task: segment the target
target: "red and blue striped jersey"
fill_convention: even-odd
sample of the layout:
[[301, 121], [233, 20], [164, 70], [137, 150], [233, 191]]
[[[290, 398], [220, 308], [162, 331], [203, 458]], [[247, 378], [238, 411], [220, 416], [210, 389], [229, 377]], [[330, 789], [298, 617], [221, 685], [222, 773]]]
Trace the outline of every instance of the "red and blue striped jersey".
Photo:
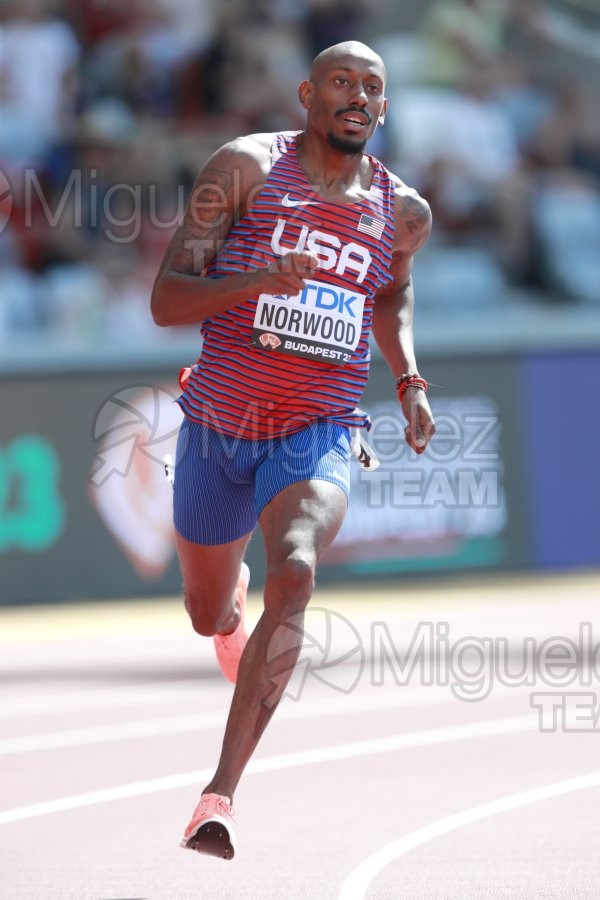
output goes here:
[[288, 251], [305, 249], [316, 253], [319, 265], [297, 298], [263, 295], [249, 299], [202, 323], [202, 354], [191, 370], [179, 402], [186, 416], [223, 433], [249, 439], [264, 439], [298, 431], [314, 421], [326, 419], [350, 426], [367, 424], [367, 415], [356, 408], [367, 382], [370, 361], [369, 336], [374, 295], [389, 280], [394, 230], [394, 186], [389, 173], [377, 159], [369, 158], [375, 172], [370, 191], [363, 200], [347, 204], [332, 203], [317, 196], [309, 185], [296, 155], [297, 132], [284, 132], [273, 135], [273, 166], [249, 213], [233, 226], [219, 252], [203, 274], [216, 279], [265, 266]]

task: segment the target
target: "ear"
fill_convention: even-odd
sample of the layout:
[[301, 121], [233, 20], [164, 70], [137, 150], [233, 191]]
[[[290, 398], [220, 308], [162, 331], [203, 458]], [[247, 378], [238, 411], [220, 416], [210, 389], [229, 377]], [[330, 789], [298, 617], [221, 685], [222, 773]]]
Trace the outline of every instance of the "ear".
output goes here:
[[298, 91], [300, 102], [305, 109], [310, 109], [312, 103], [312, 99], [314, 87], [312, 82], [305, 80], [300, 85]]
[[385, 118], [387, 111], [387, 99], [384, 99], [382, 110], [380, 115], [378, 119], [378, 125], [383, 125], [385, 120]]

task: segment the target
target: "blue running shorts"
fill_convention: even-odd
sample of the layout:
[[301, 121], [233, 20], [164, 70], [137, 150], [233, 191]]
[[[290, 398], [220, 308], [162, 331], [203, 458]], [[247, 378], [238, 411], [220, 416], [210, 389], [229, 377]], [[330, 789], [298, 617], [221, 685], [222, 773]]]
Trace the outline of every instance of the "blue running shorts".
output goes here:
[[350, 483], [349, 467], [350, 453], [350, 436], [348, 427], [329, 421], [316, 422], [302, 430], [279, 439], [251, 440], [225, 435], [185, 417], [182, 423], [177, 444], [174, 487], [174, 522], [176, 530], [189, 541], [204, 545], [219, 545], [235, 540], [254, 530], [263, 509], [282, 489], [296, 482], [309, 479], [325, 480], [337, 484], [349, 497]]

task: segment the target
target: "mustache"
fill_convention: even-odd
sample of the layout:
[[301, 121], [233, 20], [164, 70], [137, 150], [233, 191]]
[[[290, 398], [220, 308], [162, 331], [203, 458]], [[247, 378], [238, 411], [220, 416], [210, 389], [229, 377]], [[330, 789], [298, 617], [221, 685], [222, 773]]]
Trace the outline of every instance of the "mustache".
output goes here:
[[357, 107], [352, 107], [339, 110], [335, 113], [336, 117], [340, 117], [347, 114], [358, 114], [364, 117], [369, 124], [372, 122], [373, 118], [368, 111]]

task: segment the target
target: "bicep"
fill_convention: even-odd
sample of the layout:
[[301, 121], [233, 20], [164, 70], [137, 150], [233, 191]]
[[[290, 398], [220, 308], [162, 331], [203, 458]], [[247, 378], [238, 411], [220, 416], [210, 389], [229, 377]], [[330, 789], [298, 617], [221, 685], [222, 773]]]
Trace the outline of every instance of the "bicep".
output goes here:
[[218, 151], [200, 172], [193, 187], [184, 215], [173, 235], [166, 252], [161, 269], [186, 274], [200, 274], [215, 256], [221, 244], [231, 229], [237, 210], [236, 198], [232, 189], [233, 179], [233, 168], [226, 152]]
[[377, 297], [388, 298], [403, 295], [412, 284], [411, 275], [414, 256], [427, 240], [430, 234], [432, 225], [431, 210], [426, 201], [413, 191], [402, 189], [395, 196], [395, 231], [391, 262], [389, 267], [390, 281], [379, 290]]
[[395, 217], [396, 235], [395, 251], [411, 257], [416, 254], [430, 236], [432, 225], [432, 217], [431, 210], [427, 202], [415, 192], [410, 191], [396, 196], [396, 213]]

